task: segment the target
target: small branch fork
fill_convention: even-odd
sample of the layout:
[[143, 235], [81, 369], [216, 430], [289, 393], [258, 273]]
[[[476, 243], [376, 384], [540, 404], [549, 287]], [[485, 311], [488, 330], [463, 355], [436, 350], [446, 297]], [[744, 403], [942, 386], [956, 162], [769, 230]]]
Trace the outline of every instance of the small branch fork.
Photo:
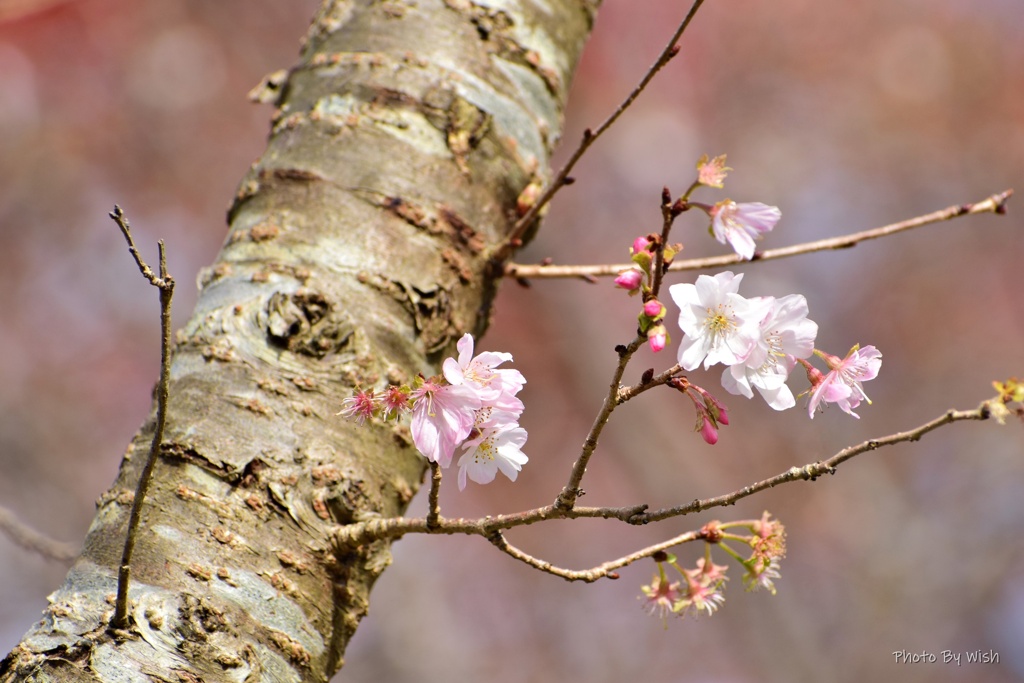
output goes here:
[[526, 232], [559, 190], [573, 181], [568, 176], [579, 160], [590, 147], [606, 130], [612, 126], [640, 95], [658, 72], [672, 60], [679, 52], [678, 42], [705, 0], [696, 0], [656, 60], [644, 75], [636, 87], [610, 116], [594, 130], [586, 129], [578, 146], [568, 161], [525, 214], [514, 225], [509, 238], [495, 254], [494, 258], [498, 263], [503, 261], [520, 245]]
[[[884, 237], [904, 231], [968, 215], [987, 213], [1004, 214], [1006, 210], [1006, 203], [1014, 191], [1009, 189], [971, 204], [958, 205], [888, 225], [842, 236], [757, 252], [752, 261], [765, 261], [821, 251], [850, 248], [863, 241]], [[598, 277], [616, 276], [624, 270], [631, 268], [634, 264], [570, 265], [531, 265], [508, 263], [505, 267], [505, 276], [522, 279], [543, 278], [579, 278], [590, 279]], [[674, 261], [668, 268], [669, 272], [712, 269], [745, 262], [736, 253], [722, 256]]]
[[[585, 570], [564, 569], [528, 554], [510, 544], [504, 537], [503, 531], [552, 519], [598, 518], [613, 519], [635, 525], [660, 521], [733, 504], [760, 491], [797, 480], [813, 481], [825, 474], [834, 474], [839, 465], [860, 454], [904, 442], [915, 442], [928, 433], [951, 423], [970, 420], [986, 420], [990, 415], [989, 403], [985, 402], [973, 410], [950, 410], [938, 417], [913, 429], [874, 439], [843, 449], [827, 459], [792, 468], [769, 478], [751, 484], [726, 495], [705, 499], [698, 499], [686, 505], [649, 512], [644, 504], [621, 508], [561, 506], [562, 495], [551, 505], [511, 514], [491, 516], [475, 520], [460, 518], [442, 518], [439, 513], [434, 519], [420, 518], [375, 519], [338, 528], [334, 535], [334, 541], [339, 550], [361, 545], [378, 539], [396, 539], [410, 533], [430, 533], [480, 535], [510, 556], [537, 569], [571, 581], [592, 582], [604, 577], [618, 578], [614, 571], [673, 546], [702, 539], [701, 531], [691, 531], [666, 541]], [[628, 388], [621, 391], [639, 393], [670, 379], [674, 368], [648, 383]]]
[[153, 286], [158, 288], [161, 314], [161, 368], [157, 394], [157, 407], [156, 424], [150, 450], [138, 482], [132, 505], [127, 532], [118, 574], [118, 586], [112, 628], [123, 629], [129, 627], [128, 610], [128, 593], [131, 567], [131, 559], [138, 533], [142, 506], [149, 489], [152, 474], [164, 433], [169, 387], [171, 336], [171, 305], [174, 287], [174, 281], [167, 269], [165, 249], [163, 240], [158, 241], [159, 261], [159, 276], [145, 263], [134, 243], [128, 220], [119, 206], [115, 205], [110, 217], [117, 223], [142, 274]]

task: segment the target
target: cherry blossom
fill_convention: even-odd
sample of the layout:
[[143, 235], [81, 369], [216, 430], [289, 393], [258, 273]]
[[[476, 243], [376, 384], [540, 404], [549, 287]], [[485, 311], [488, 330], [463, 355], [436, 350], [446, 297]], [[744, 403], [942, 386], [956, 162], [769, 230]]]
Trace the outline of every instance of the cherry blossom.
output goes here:
[[728, 242], [735, 252], [748, 261], [753, 257], [755, 249], [755, 239], [772, 229], [781, 217], [781, 211], [776, 207], [757, 202], [751, 203], [738, 203], [727, 199], [714, 205], [709, 211], [712, 218], [711, 231], [714, 237], [722, 244]]
[[492, 482], [499, 470], [514, 482], [523, 466], [529, 459], [521, 450], [527, 439], [527, 431], [513, 422], [482, 430], [476, 437], [468, 440], [463, 444], [464, 452], [459, 460], [458, 486], [461, 491], [465, 489], [467, 477], [480, 484], [486, 484]]
[[854, 411], [862, 400], [870, 401], [863, 389], [862, 382], [874, 379], [878, 374], [881, 363], [881, 353], [872, 345], [862, 347], [854, 346], [844, 360], [821, 352], [817, 352], [832, 370], [819, 379], [811, 379], [815, 384], [809, 403], [809, 414], [812, 420], [819, 404], [835, 403], [845, 412], [858, 419], [859, 417]]
[[747, 299], [736, 293], [743, 276], [727, 271], [712, 276], [700, 275], [694, 284], [687, 283], [672, 285], [669, 289], [670, 294], [680, 309], [679, 325], [685, 335], [680, 345], [678, 359], [685, 370], [694, 370], [703, 360], [705, 369], [717, 363], [729, 365], [745, 362], [761, 338], [760, 323], [771, 309], [772, 301], [764, 298]]
[[494, 369], [499, 365], [513, 359], [510, 353], [486, 352], [473, 356], [474, 344], [473, 337], [467, 333], [456, 343], [459, 353], [458, 360], [450, 357], [443, 362], [444, 377], [453, 386], [465, 386], [474, 392], [482, 402], [496, 401], [502, 396], [511, 397], [521, 390], [526, 381], [519, 371], [512, 369]]
[[808, 358], [813, 352], [818, 325], [807, 318], [808, 309], [806, 299], [801, 295], [794, 294], [775, 299], [769, 298], [773, 306], [760, 324], [760, 337], [746, 362], [730, 366], [723, 372], [722, 381], [723, 387], [731, 393], [752, 398], [754, 386], [769, 405], [776, 410], [788, 409], [795, 405], [795, 399], [786, 381], [798, 358]]
[[353, 396], [346, 398], [342, 401], [343, 409], [337, 414], [347, 418], [354, 419], [361, 425], [368, 419], [372, 418], [378, 407], [378, 399], [372, 390], [360, 390]]
[[481, 407], [481, 400], [474, 390], [465, 385], [444, 385], [428, 379], [422, 386], [412, 392], [413, 410], [411, 429], [413, 440], [418, 450], [430, 461], [439, 463], [443, 467], [448, 467], [457, 446], [469, 436], [474, 424], [476, 411]]

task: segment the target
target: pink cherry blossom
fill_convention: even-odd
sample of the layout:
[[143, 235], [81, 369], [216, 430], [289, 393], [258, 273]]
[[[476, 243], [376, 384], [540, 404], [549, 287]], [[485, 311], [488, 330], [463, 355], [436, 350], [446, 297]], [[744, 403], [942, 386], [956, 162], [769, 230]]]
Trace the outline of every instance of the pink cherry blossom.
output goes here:
[[456, 343], [459, 354], [457, 362], [454, 358], [449, 358], [444, 361], [443, 368], [445, 378], [452, 386], [465, 386], [476, 394], [482, 402], [496, 401], [502, 396], [514, 396], [526, 382], [522, 374], [515, 369], [495, 369], [499, 365], [513, 359], [510, 353], [484, 352], [473, 357], [474, 343], [473, 337], [467, 333]]
[[761, 336], [759, 323], [771, 309], [772, 301], [761, 298], [747, 299], [736, 293], [743, 276], [727, 271], [712, 276], [700, 275], [695, 284], [686, 283], [673, 285], [668, 289], [671, 296], [680, 309], [679, 325], [685, 335], [679, 346], [679, 363], [687, 370], [693, 370], [703, 362], [705, 368], [717, 363], [732, 365], [746, 361]]
[[482, 430], [476, 437], [470, 439], [463, 444], [464, 452], [458, 461], [459, 467], [458, 483], [460, 491], [465, 489], [467, 477], [480, 484], [486, 484], [492, 482], [499, 470], [514, 482], [523, 466], [529, 459], [521, 450], [527, 439], [527, 431], [516, 424], [502, 426]]
[[737, 203], [727, 199], [717, 204], [708, 211], [712, 217], [711, 232], [720, 243], [729, 243], [737, 254], [748, 260], [753, 257], [755, 249], [755, 239], [772, 229], [782, 216], [780, 210], [776, 207], [757, 202], [751, 203]]
[[720, 155], [710, 160], [706, 154], [700, 158], [697, 165], [698, 173], [698, 183], [709, 187], [722, 188], [728, 171], [733, 169], [726, 166], [726, 155]]
[[844, 359], [818, 352], [825, 359], [831, 369], [814, 387], [809, 404], [809, 414], [812, 420], [819, 404], [835, 403], [845, 412], [858, 419], [860, 418], [853, 410], [858, 407], [862, 400], [870, 401], [863, 389], [862, 382], [876, 378], [881, 364], [881, 354], [873, 345], [860, 348], [856, 345]]
[[374, 395], [374, 390], [360, 390], [353, 396], [346, 398], [342, 401], [343, 409], [337, 414], [350, 419], [355, 419], [360, 426], [368, 419], [372, 418], [378, 406], [379, 399]]
[[760, 338], [745, 363], [730, 366], [723, 372], [722, 381], [723, 387], [731, 393], [752, 398], [754, 386], [774, 410], [783, 410], [795, 406], [795, 398], [785, 382], [797, 359], [812, 355], [818, 325], [807, 318], [807, 300], [801, 295], [790, 295], [776, 299], [770, 299], [772, 307], [760, 324]]
[[445, 385], [429, 380], [412, 392], [413, 410], [411, 429], [413, 440], [418, 450], [430, 461], [439, 463], [444, 468], [450, 464], [456, 447], [468, 437], [474, 425], [476, 411], [481, 407], [481, 400], [473, 390], [463, 385]]

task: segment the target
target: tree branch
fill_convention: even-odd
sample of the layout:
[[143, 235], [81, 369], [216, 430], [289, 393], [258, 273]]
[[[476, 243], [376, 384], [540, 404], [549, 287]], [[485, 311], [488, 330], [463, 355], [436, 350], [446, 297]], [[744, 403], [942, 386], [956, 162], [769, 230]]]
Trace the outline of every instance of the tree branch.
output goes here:
[[[967, 215], [986, 213], [1006, 214], [1006, 203], [1013, 192], [1012, 188], [972, 204], [958, 205], [888, 225], [847, 235], [794, 245], [755, 253], [753, 261], [766, 261], [819, 251], [842, 249], [855, 246], [860, 242], [887, 236], [915, 228]], [[570, 265], [529, 265], [509, 263], [505, 267], [506, 276], [523, 279], [540, 278], [589, 278], [615, 276], [627, 269], [632, 268], [634, 264]], [[718, 268], [745, 262], [737, 253], [722, 256], [674, 261], [667, 269], [672, 272]]]
[[990, 410], [986, 402], [974, 410], [964, 411], [949, 410], [943, 415], [913, 429], [875, 439], [868, 440], [858, 445], [845, 448], [826, 460], [808, 464], [802, 467], [794, 467], [773, 477], [760, 481], [728, 494], [702, 500], [698, 499], [686, 505], [641, 514], [630, 521], [641, 524], [699, 512], [715, 507], [732, 505], [742, 499], [769, 488], [782, 484], [799, 480], [813, 481], [823, 474], [834, 474], [838, 465], [862, 453], [903, 442], [917, 441], [924, 435], [944, 425], [963, 420], [988, 420]]
[[699, 540], [702, 536], [700, 531], [690, 531], [658, 544], [652, 545], [630, 554], [601, 564], [586, 570], [571, 570], [558, 567], [548, 562], [530, 555], [509, 543], [500, 531], [490, 535], [487, 539], [501, 551], [541, 571], [572, 581], [594, 582], [601, 578], [619, 579], [619, 575], [613, 571], [683, 543]]
[[157, 407], [156, 424], [150, 450], [138, 482], [132, 504], [127, 532], [118, 574], [118, 586], [114, 617], [112, 623], [113, 628], [123, 629], [128, 627], [128, 595], [131, 567], [131, 559], [138, 533], [142, 505], [148, 492], [153, 470], [165, 428], [170, 375], [171, 323], [171, 305], [174, 287], [174, 281], [167, 270], [165, 247], [162, 239], [158, 243], [160, 274], [158, 278], [144, 261], [135, 246], [128, 221], [120, 207], [116, 205], [109, 216], [117, 223], [143, 276], [159, 290], [161, 329], [161, 363], [160, 376], [157, 392]]
[[[479, 535], [485, 537], [505, 552], [544, 571], [575, 580], [597, 580], [584, 578], [594, 572], [610, 571], [625, 564], [614, 564], [631, 557], [628, 563], [664, 548], [664, 544], [653, 546], [628, 556], [567, 577], [564, 573], [573, 571], [556, 568], [545, 561], [534, 558], [506, 543], [500, 536], [502, 531], [551, 519], [595, 518], [614, 519], [631, 524], [645, 524], [703, 511], [715, 507], [728, 506], [763, 490], [797, 480], [814, 480], [824, 474], [834, 474], [838, 465], [862, 453], [903, 442], [916, 441], [929, 432], [951, 423], [966, 420], [987, 420], [990, 414], [989, 402], [985, 401], [977, 409], [962, 411], [952, 410], [913, 429], [874, 439], [843, 449], [828, 459], [796, 467], [728, 494], [708, 499], [697, 499], [686, 505], [649, 512], [645, 504], [619, 508], [605, 507], [559, 507], [557, 502], [551, 505], [511, 514], [490, 516], [474, 520], [461, 518], [451, 519], [439, 518], [433, 526], [423, 518], [398, 518], [375, 519], [339, 527], [334, 534], [334, 542], [339, 550], [355, 547], [375, 540], [399, 538], [407, 533], [429, 533]], [[686, 541], [672, 539], [669, 547]]]
[[680, 52], [677, 44], [702, 4], [704, 0], [695, 1], [657, 59], [648, 70], [635, 88], [619, 106], [596, 130], [586, 129], [578, 146], [567, 162], [532, 206], [515, 224], [509, 238], [496, 253], [496, 260], [500, 261], [507, 257], [521, 242], [524, 235], [537, 218], [539, 214], [561, 188], [570, 183], [568, 179], [570, 173], [578, 161], [594, 142], [627, 110], [653, 79], [655, 75]]
[[0, 506], [0, 530], [13, 542], [19, 546], [49, 559], [61, 561], [69, 561], [75, 558], [77, 554], [77, 550], [75, 546], [55, 540], [32, 528], [17, 519], [12, 511]]

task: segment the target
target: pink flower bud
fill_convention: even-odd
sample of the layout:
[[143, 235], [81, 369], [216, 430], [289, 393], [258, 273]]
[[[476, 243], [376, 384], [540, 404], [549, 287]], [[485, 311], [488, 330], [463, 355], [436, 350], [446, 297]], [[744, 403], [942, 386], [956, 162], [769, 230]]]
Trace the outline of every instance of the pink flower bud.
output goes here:
[[701, 414], [699, 418], [700, 421], [699, 430], [702, 437], [708, 445], [715, 445], [718, 440], [718, 431], [712, 421]]
[[640, 236], [635, 239], [631, 249], [631, 254], [636, 254], [646, 250], [650, 244], [649, 240], [644, 236]]
[[633, 291], [639, 288], [643, 279], [643, 273], [638, 269], [633, 268], [623, 271], [616, 277], [614, 281], [617, 287], [631, 291]]
[[652, 352], [656, 353], [664, 349], [667, 344], [667, 331], [663, 325], [657, 325], [648, 330], [648, 342]]
[[661, 317], [663, 309], [662, 304], [656, 299], [649, 299], [644, 305], [643, 311], [646, 316], [653, 319]]

